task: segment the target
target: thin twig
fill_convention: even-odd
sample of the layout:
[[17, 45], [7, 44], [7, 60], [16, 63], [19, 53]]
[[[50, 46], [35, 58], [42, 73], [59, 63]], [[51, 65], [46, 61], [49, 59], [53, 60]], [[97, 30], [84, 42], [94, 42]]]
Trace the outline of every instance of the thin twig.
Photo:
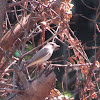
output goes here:
[[94, 10], [98, 9], [97, 8], [93, 8], [89, 6], [82, 0], [80, 1], [88, 8]]
[[84, 64], [70, 64], [66, 65], [56, 64], [49, 64], [53, 67], [72, 67], [70, 68], [78, 67], [76, 68], [83, 66], [88, 66], [92, 65], [92, 63], [90, 64], [91, 63], [88, 63]]

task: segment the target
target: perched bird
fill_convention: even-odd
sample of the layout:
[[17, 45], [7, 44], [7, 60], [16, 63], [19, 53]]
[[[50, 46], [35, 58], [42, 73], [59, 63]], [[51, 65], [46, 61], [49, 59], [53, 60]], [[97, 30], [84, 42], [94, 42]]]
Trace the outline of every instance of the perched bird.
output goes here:
[[30, 61], [29, 59], [28, 65], [25, 67], [29, 67], [34, 65], [37, 64], [47, 61], [52, 55], [54, 50], [56, 49], [54, 48], [60, 47], [60, 46], [53, 42], [50, 42], [48, 43], [34, 55]]

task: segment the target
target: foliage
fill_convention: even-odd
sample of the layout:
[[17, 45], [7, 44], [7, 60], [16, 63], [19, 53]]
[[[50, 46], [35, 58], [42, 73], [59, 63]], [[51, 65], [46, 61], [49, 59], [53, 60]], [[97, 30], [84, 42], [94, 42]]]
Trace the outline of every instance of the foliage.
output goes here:
[[[71, 10], [73, 6], [73, 4], [71, 4], [71, 0], [11, 0], [9, 1], [8, 2], [8, 8], [6, 12], [5, 19], [3, 24], [3, 28], [1, 33], [0, 46], [0, 54], [2, 54], [0, 57], [0, 90], [0, 95], [2, 98], [6, 98], [9, 94], [14, 92], [19, 94], [23, 92], [23, 85], [19, 79], [18, 81], [18, 74], [17, 70], [20, 69], [24, 73], [27, 80], [29, 80], [33, 78], [37, 78], [40, 72], [44, 69], [48, 68], [48, 65], [53, 67], [52, 68], [52, 69], [56, 68], [63, 67], [65, 72], [62, 79], [62, 85], [65, 84], [65, 86], [62, 86], [63, 93], [61, 95], [60, 91], [53, 87], [52, 87], [50, 92], [48, 96], [44, 98], [47, 100], [53, 99], [58, 100], [68, 100], [66, 99], [73, 100], [75, 96], [72, 92], [72, 94], [66, 95], [65, 92], [68, 91], [68, 88], [74, 88], [77, 95], [78, 93], [79, 95], [80, 100], [82, 100], [93, 99], [98, 98], [100, 85], [100, 80], [99, 76], [100, 68], [99, 58], [100, 54], [100, 48], [96, 47], [92, 48], [92, 46], [90, 49], [95, 49], [95, 58], [94, 59], [91, 63], [84, 49], [88, 48], [85, 44], [84, 47], [81, 42], [76, 36], [69, 26], [70, 20], [72, 16], [72, 12]], [[43, 62], [46, 64], [36, 65], [35, 67], [33, 66], [26, 70], [25, 67], [37, 51], [45, 45], [45, 44], [50, 41], [54, 41], [61, 46], [60, 49], [59, 50], [54, 52], [55, 55], [53, 60], [48, 60], [51, 62]], [[96, 18], [91, 22], [94, 22], [95, 26], [94, 40], [96, 41], [97, 35], [96, 36], [96, 31], [100, 32], [98, 25], [97, 19], [99, 18], [99, 14], [100, 4], [99, 4], [97, 9]], [[68, 78], [68, 71], [74, 69], [76, 73], [72, 75], [71, 79], [72, 83]], [[72, 85], [68, 87], [67, 88], [68, 84]], [[88, 7], [92, 10], [92, 8], [86, 5]], [[61, 83], [59, 83], [58, 86], [60, 85], [61, 87]], [[97, 73], [95, 73], [95, 70], [97, 70]], [[62, 54], [60, 52], [64, 51]], [[81, 16], [85, 18], [87, 17]], [[65, 48], [61, 48], [62, 46]], [[20, 67], [23, 65], [24, 67]], [[73, 81], [74, 85], [72, 84]], [[41, 91], [45, 91], [45, 88], [44, 90]]]

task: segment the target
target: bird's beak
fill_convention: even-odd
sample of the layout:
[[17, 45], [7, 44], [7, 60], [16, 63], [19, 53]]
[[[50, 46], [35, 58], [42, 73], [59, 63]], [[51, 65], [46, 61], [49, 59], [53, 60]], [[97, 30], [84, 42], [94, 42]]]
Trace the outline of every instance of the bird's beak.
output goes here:
[[55, 47], [55, 48], [59, 48], [61, 46], [56, 44]]

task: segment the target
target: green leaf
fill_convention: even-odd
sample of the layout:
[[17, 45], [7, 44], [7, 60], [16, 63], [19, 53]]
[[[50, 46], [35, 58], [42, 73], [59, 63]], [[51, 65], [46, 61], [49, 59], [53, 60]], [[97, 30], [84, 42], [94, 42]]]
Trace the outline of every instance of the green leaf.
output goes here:
[[27, 52], [33, 49], [33, 45], [31, 44], [27, 44], [29, 48], [26, 48], [26, 52]]
[[17, 50], [14, 55], [15, 57], [19, 57], [20, 55], [19, 51]]
[[[69, 99], [72, 95], [73, 94], [66, 92], [68, 91], [64, 91], [64, 95], [68, 97]], [[63, 94], [63, 93], [62, 92], [62, 94]]]

